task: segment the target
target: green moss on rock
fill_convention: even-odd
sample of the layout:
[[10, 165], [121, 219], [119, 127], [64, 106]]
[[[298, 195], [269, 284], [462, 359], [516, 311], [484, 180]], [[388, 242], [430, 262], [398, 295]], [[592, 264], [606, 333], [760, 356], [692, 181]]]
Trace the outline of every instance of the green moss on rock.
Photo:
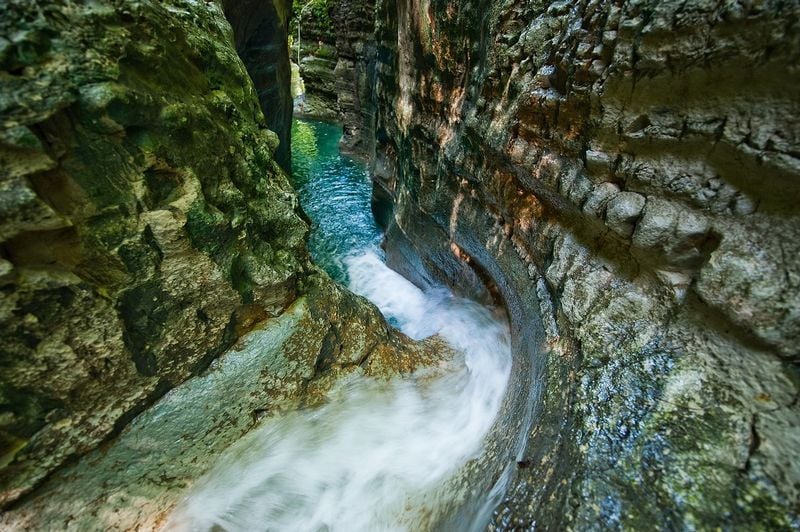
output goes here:
[[[8, 267], [3, 279], [0, 391], [11, 415], [0, 413], [0, 431], [5, 441], [0, 476], [0, 507], [26, 493], [65, 461], [97, 445], [168, 388], [185, 380], [231, 343], [232, 318], [246, 304], [253, 315], [267, 315], [289, 304], [308, 261], [304, 240], [308, 228], [295, 211], [296, 199], [273, 155], [278, 146], [276, 135], [267, 129], [252, 82], [234, 48], [232, 32], [219, 4], [185, 0], [89, 2], [12, 0], [4, 4], [0, 28], [0, 216], [1, 258]], [[14, 390], [28, 390], [30, 405]]]

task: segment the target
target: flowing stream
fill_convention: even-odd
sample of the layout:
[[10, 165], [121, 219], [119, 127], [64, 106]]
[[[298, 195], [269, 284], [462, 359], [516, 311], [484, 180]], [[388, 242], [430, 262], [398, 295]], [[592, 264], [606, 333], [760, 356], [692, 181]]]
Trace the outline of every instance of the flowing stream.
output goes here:
[[460, 354], [456, 360], [431, 376], [404, 377], [387, 382], [361, 377], [342, 383], [324, 406], [284, 414], [267, 420], [230, 449], [192, 491], [177, 513], [176, 527], [188, 530], [269, 531], [331, 531], [424, 530], [434, 528], [458, 497], [446, 485], [470, 459], [477, 457], [501, 405], [511, 366], [509, 331], [502, 312], [453, 295], [443, 287], [422, 291], [386, 266], [379, 246], [382, 236], [370, 211], [370, 180], [363, 166], [339, 154], [340, 127], [319, 122], [295, 121], [293, 132], [294, 181], [304, 208], [314, 223], [309, 244], [315, 260], [335, 279], [373, 302], [393, 325], [417, 340], [438, 333]]

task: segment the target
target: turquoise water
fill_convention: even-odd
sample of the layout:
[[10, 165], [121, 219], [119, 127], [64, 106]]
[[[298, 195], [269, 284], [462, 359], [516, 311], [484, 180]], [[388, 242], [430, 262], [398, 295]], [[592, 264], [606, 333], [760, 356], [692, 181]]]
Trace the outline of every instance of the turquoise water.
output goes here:
[[380, 254], [379, 246], [382, 234], [373, 217], [370, 206], [371, 184], [369, 174], [364, 165], [339, 153], [339, 141], [342, 135], [342, 126], [321, 122], [295, 119], [293, 125], [292, 134], [293, 184], [300, 196], [300, 202], [313, 224], [309, 241], [309, 246], [313, 259], [335, 280], [346, 286], [349, 281], [345, 261], [348, 257], [369, 250]]
[[[465, 464], [483, 453], [484, 440], [499, 410], [509, 377], [511, 356], [509, 328], [502, 314], [454, 295], [442, 286], [422, 291], [385, 265], [379, 244], [382, 237], [370, 210], [371, 184], [365, 167], [339, 154], [340, 127], [330, 124], [297, 120], [293, 132], [294, 183], [299, 192], [301, 204], [313, 222], [309, 245], [315, 260], [337, 280], [378, 307], [390, 323], [415, 340], [437, 334], [455, 352], [451, 361], [438, 367], [435, 378], [429, 373], [402, 375], [388, 381], [356, 373], [340, 381], [323, 407], [293, 411], [263, 421], [221, 456], [210, 472], [196, 484], [173, 516], [170, 525], [175, 530], [246, 532], [254, 530], [351, 532], [436, 530], [460, 508], [464, 488], [453, 489]], [[463, 508], [459, 530], [482, 529], [495, 503], [487, 493], [486, 500], [474, 508]]]

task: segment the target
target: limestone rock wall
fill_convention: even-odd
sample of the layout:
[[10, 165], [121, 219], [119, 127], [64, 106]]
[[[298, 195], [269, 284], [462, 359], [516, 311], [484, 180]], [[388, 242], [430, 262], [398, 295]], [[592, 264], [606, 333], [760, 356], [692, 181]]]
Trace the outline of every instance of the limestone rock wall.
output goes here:
[[200, 7], [189, 1], [89, 4], [65, 0], [57, 2], [8, 2], [0, 26], [3, 47], [0, 98], [2, 122], [2, 210], [0, 224], [2, 244], [2, 354], [0, 360], [0, 441], [0, 502], [13, 501], [70, 458], [84, 453], [120, 429], [147, 404], [204, 367], [256, 321], [278, 314], [296, 297], [298, 277], [308, 261], [304, 241], [307, 228], [295, 211], [296, 199], [272, 156], [279, 139], [266, 127], [253, 86], [231, 43], [231, 30], [217, 4]]
[[292, 117], [291, 72], [288, 57], [288, 35], [291, 7], [288, 0], [280, 0], [267, 2], [256, 0], [224, 0], [223, 5], [225, 14], [233, 29], [236, 50], [243, 61], [254, 84], [269, 129], [277, 134], [280, 143], [275, 153], [275, 159], [286, 172], [291, 172], [291, 131]]
[[[511, 392], [500, 423], [520, 426], [519, 439], [508, 443], [505, 460], [515, 463], [504, 501], [497, 508], [490, 528], [685, 528], [798, 526], [800, 427], [797, 344], [800, 337], [800, 210], [800, 95], [798, 2], [512, 1], [381, 0], [377, 6], [377, 151], [375, 159], [375, 208], [388, 227], [387, 253], [391, 264], [423, 285], [433, 278], [465, 286], [475, 295], [503, 299], [511, 316], [516, 356]], [[497, 477], [488, 476], [479, 489], [491, 490]]]
[[[235, 49], [265, 52], [264, 28], [283, 24], [289, 6], [279, 2], [260, 15], [247, 1], [219, 3], [184, 0], [130, 2], [119, 0], [105, 2], [12, 0], [3, 4], [0, 20], [0, 454], [0, 529], [146, 528], [162, 517], [221, 450], [284, 402], [315, 401], [343, 374], [408, 371], [432, 353], [431, 346], [421, 346], [392, 331], [372, 304], [339, 288], [310, 264], [305, 243], [307, 228], [300, 215], [296, 197], [275, 158], [279, 137], [268, 129], [257, 95], [269, 92], [273, 78], [256, 76], [255, 87]], [[287, 116], [281, 98], [276, 99], [276, 116]], [[261, 65], [264, 71], [286, 67], [286, 54], [281, 65]], [[241, 346], [234, 344], [254, 329]]]
[[358, 374], [380, 377], [410, 371], [421, 364], [440, 359], [448, 350], [434, 339], [419, 345], [391, 330], [373, 305], [334, 284], [325, 276], [309, 276], [303, 293], [278, 317], [265, 321], [239, 341], [228, 353], [214, 360], [206, 371], [182, 384], [138, 416], [114, 441], [88, 452], [78, 463], [56, 470], [40, 488], [0, 516], [2, 530], [150, 530], [169, 529], [172, 509], [185, 497], [186, 490], [210, 467], [215, 465], [223, 451], [266, 418], [292, 408], [319, 405], [335, 381]]
[[[328, 0], [316, 8], [309, 8], [303, 16], [301, 26], [301, 50], [300, 70], [307, 89], [306, 102], [299, 115], [338, 121], [343, 127], [342, 150], [362, 159], [372, 158], [374, 151], [374, 124], [375, 116], [374, 93], [377, 60], [374, 35], [375, 17], [374, 0]], [[292, 38], [297, 36], [296, 19]], [[298, 10], [295, 5], [295, 18]]]
[[333, 20], [337, 35], [336, 44], [338, 59], [335, 70], [337, 100], [340, 120], [343, 126], [343, 137], [340, 144], [342, 150], [363, 159], [370, 159], [374, 153], [374, 122], [375, 112], [374, 101], [375, 69], [377, 60], [374, 36], [374, 0], [360, 0], [355, 2], [339, 1], [333, 14]]
[[[295, 115], [318, 119], [333, 121], [339, 120], [339, 107], [337, 91], [337, 81], [335, 72], [339, 56], [337, 46], [337, 29], [333, 21], [334, 13], [339, 3], [333, 0], [316, 0], [305, 11], [300, 19], [300, 54], [299, 67], [306, 91], [303, 105], [295, 110]], [[307, 2], [294, 2], [291, 36], [293, 41], [292, 60], [297, 62], [298, 34], [297, 30], [299, 14]]]

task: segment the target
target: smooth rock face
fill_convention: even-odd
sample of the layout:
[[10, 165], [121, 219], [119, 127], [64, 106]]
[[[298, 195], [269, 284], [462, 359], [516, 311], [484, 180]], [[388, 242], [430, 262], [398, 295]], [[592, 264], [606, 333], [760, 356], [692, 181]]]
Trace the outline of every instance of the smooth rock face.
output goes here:
[[[5, 509], [0, 528], [28, 526], [37, 529], [143, 527], [169, 508], [182, 487], [204, 472], [213, 456], [283, 401], [317, 400], [340, 376], [359, 372], [386, 374], [408, 371], [430, 355], [430, 345], [416, 344], [390, 330], [373, 305], [340, 289], [310, 264], [305, 242], [307, 227], [299, 215], [296, 197], [273, 155], [279, 146], [276, 134], [268, 130], [253, 83], [234, 47], [234, 35], [220, 4], [187, 0], [86, 2], [6, 1], [0, 21], [0, 240], [0, 507]], [[232, 354], [237, 363], [219, 357], [256, 326], [265, 328], [258, 352]], [[245, 16], [251, 4], [230, 5], [229, 18], [255, 24], [254, 34], [245, 26], [242, 35], [260, 38], [264, 20]], [[174, 404], [180, 394], [191, 396], [191, 405]], [[169, 423], [157, 412], [179, 412]], [[204, 381], [220, 393], [203, 395]], [[288, 6], [278, 3], [275, 11], [287, 15]]]
[[[800, 427], [797, 344], [800, 339], [800, 213], [800, 96], [798, 2], [733, 3], [679, 2], [444, 2], [381, 0], [376, 7], [378, 144], [375, 162], [375, 212], [389, 222], [387, 252], [391, 264], [423, 285], [432, 278], [473, 288], [477, 278], [507, 304], [517, 357], [508, 403], [500, 423], [520, 427], [521, 437], [497, 452], [516, 464], [505, 500], [497, 508], [491, 528], [685, 528], [798, 526]], [[489, 474], [478, 489], [491, 490], [493, 477]], [[533, 400], [534, 409], [528, 422], [525, 405]]]

